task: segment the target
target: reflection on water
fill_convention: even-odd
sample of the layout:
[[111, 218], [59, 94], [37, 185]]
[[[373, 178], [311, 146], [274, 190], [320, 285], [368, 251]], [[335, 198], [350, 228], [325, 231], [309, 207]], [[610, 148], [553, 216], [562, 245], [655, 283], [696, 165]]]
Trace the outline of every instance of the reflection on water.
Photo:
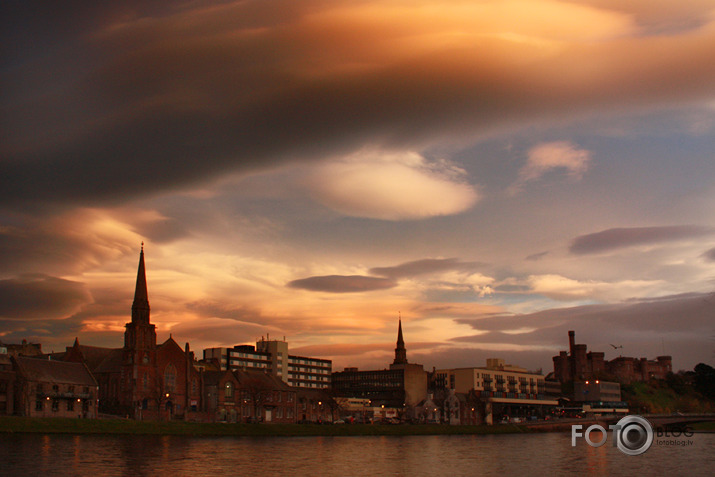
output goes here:
[[579, 473], [585, 475], [712, 475], [712, 461], [715, 454], [715, 434], [697, 434], [692, 437], [693, 445], [686, 447], [654, 446], [642, 456], [626, 456], [608, 443], [596, 449], [583, 442], [572, 448], [569, 433], [549, 433], [534, 435], [443, 436], [308, 437], [230, 438], [159, 436], [66, 436], [62, 435], [0, 434], [0, 475], [74, 475], [79, 476], [204, 475], [272, 473], [279, 475], [370, 475], [403, 476], [439, 475], [462, 476], [484, 474], [561, 475], [567, 473]]

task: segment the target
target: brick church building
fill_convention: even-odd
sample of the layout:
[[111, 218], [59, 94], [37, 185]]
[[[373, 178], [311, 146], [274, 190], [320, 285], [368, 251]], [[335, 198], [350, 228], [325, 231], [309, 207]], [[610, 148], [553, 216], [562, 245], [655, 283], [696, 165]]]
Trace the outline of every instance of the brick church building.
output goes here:
[[85, 362], [97, 380], [99, 387], [99, 411], [106, 413], [124, 415], [137, 419], [191, 419], [197, 416], [201, 409], [202, 375], [194, 365], [195, 360], [187, 342], [183, 350], [171, 337], [162, 344], [157, 345], [155, 325], [150, 322], [150, 310], [147, 287], [143, 245], [142, 243], [130, 322], [125, 325], [124, 348], [113, 349], [80, 345], [78, 340], [65, 352], [64, 361]]

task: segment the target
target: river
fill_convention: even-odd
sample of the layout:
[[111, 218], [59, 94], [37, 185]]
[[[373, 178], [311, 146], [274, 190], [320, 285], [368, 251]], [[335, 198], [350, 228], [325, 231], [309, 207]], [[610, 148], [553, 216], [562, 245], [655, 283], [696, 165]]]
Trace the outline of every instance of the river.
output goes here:
[[0, 476], [90, 476], [94, 477], [168, 475], [172, 476], [229, 475], [308, 476], [324, 475], [347, 476], [409, 476], [542, 475], [555, 476], [567, 474], [594, 475], [714, 475], [715, 434], [701, 433], [669, 440], [658, 439], [644, 455], [628, 456], [611, 446], [610, 437], [605, 445], [594, 449], [582, 440], [572, 447], [570, 433], [455, 436], [283, 437], [217, 437], [0, 434]]

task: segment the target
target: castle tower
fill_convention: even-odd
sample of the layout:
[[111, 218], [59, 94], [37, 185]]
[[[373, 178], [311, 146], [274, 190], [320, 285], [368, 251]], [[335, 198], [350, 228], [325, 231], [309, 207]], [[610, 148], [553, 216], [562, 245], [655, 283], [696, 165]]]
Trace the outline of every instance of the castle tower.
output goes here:
[[156, 334], [155, 325], [150, 323], [150, 308], [148, 298], [143, 243], [142, 244], [138, 269], [134, 299], [132, 306], [131, 321], [125, 325], [125, 336], [123, 352], [121, 384], [122, 391], [121, 398], [122, 404], [128, 407], [132, 412], [142, 408], [146, 409], [156, 393]]
[[395, 351], [395, 358], [392, 365], [406, 364], [408, 363], [406, 355], [406, 350], [403, 337], [401, 323], [401, 318], [400, 316], [398, 327], [398, 336]]

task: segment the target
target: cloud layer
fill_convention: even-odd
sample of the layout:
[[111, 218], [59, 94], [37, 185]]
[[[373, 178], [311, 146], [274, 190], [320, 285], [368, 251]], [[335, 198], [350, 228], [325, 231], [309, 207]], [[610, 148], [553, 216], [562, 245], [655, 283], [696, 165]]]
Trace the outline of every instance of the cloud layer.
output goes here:
[[402, 316], [411, 361], [437, 366], [483, 364], [483, 358], [497, 356], [531, 367], [547, 366], [570, 328], [593, 345], [621, 338], [636, 355], [652, 356], [671, 344], [676, 368], [712, 359], [712, 340], [703, 320], [712, 304], [715, 155], [715, 16], [711, 1], [521, 0], [382, 1], [360, 0], [129, 1], [108, 3], [81, 0], [38, 7], [34, 2], [0, 2], [0, 337], [5, 341], [36, 340], [60, 350], [78, 336], [86, 344], [121, 346], [121, 334], [129, 318], [140, 242], [145, 244], [152, 317], [162, 340], [171, 335], [197, 349], [248, 343], [263, 335], [286, 336], [292, 348], [336, 359], [336, 365], [385, 366], [394, 350], [397, 316]]
[[[215, 178], [227, 170], [248, 171], [295, 159], [312, 160], [353, 152], [368, 145], [392, 148], [408, 143], [420, 148], [448, 138], [463, 139], [518, 124], [566, 117], [577, 108], [583, 112], [713, 98], [715, 69], [709, 60], [715, 41], [715, 24], [710, 20], [658, 39], [658, 49], [643, 39], [629, 14], [597, 5], [539, 0], [528, 2], [451, 2], [434, 6], [430, 1], [408, 6], [392, 2], [288, 2], [277, 0], [194, 5], [154, 2], [151, 15], [145, 8], [123, 15], [94, 6], [76, 20], [85, 30], [41, 30], [43, 23], [21, 8], [4, 15], [8, 45], [17, 45], [6, 58], [3, 77], [0, 194], [3, 203], [47, 202], [108, 203], [120, 196], [144, 196]], [[439, 191], [445, 184], [394, 165], [386, 171]], [[51, 56], [35, 50], [21, 57], [26, 35], [35, 35], [51, 49]], [[556, 155], [571, 173], [580, 153], [576, 150]], [[545, 153], [537, 152], [523, 179], [540, 173]], [[467, 188], [447, 211], [459, 210], [474, 199]], [[370, 177], [364, 169], [354, 180], [364, 184]], [[53, 88], [44, 86], [51, 77], [57, 79]]]

